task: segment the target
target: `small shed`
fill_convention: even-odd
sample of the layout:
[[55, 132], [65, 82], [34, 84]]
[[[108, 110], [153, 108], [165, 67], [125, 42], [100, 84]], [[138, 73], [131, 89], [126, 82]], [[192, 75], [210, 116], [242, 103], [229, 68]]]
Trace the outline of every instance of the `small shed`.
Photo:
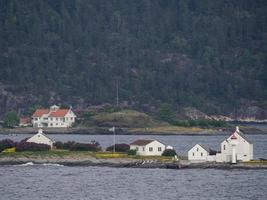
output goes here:
[[192, 162], [210, 162], [215, 161], [215, 157], [216, 151], [212, 150], [211, 149], [204, 146], [205, 145], [195, 144], [188, 152], [188, 160]]
[[54, 141], [48, 137], [44, 134], [42, 129], [39, 129], [37, 134], [33, 135], [32, 137], [27, 140], [27, 142], [31, 142], [39, 144], [44, 144], [49, 145], [52, 150], [54, 142]]

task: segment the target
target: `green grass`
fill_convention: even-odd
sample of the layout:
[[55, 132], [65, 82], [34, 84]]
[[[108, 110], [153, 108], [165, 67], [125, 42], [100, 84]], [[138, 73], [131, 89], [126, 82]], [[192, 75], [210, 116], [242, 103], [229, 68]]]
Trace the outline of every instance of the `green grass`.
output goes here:
[[144, 113], [133, 110], [124, 110], [120, 111], [111, 113], [101, 113], [93, 117], [94, 120], [96, 124], [104, 125], [105, 126], [114, 124], [121, 127], [149, 127], [154, 126], [159, 122], [156, 122], [153, 118], [148, 115]]
[[141, 160], [155, 160], [163, 162], [167, 162], [171, 161], [172, 157], [158, 156], [136, 156], [138, 155], [133, 156], [127, 155], [126, 153], [122, 153], [102, 152], [78, 151], [58, 150], [53, 150], [49, 151], [28, 151], [9, 153], [0, 153], [0, 158], [10, 157], [17, 158], [28, 158], [35, 159], [39, 158], [43, 159], [50, 158], [66, 158], [64, 159], [71, 158], [91, 158], [93, 157], [99, 159], [108, 159], [115, 158], [113, 159], [120, 158], [134, 159]]

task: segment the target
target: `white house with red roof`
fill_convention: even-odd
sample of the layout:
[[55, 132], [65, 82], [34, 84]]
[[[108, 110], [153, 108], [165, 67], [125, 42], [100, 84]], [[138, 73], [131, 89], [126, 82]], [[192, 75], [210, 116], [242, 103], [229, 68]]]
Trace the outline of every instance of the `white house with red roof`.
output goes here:
[[161, 156], [165, 149], [166, 149], [166, 145], [156, 140], [137, 140], [130, 144], [130, 149], [132, 150], [136, 150], [136, 154], [138, 155], [145, 156]]
[[38, 109], [33, 113], [32, 117], [32, 121], [33, 127], [45, 127], [64, 128], [71, 127], [75, 122], [76, 116], [74, 112], [70, 109], [60, 109], [59, 106], [54, 105], [49, 108], [51, 109]]
[[239, 127], [236, 127], [236, 130], [225, 140], [221, 143], [221, 152], [216, 154], [216, 162], [230, 162], [235, 163], [238, 161], [249, 161], [253, 159], [253, 145], [251, 141], [239, 130]]

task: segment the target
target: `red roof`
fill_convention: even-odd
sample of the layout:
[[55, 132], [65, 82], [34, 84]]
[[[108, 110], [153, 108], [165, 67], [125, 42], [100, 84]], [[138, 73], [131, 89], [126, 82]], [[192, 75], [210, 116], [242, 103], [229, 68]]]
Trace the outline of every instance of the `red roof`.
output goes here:
[[59, 109], [55, 111], [50, 113], [49, 117], [63, 117], [70, 111], [67, 109]]
[[48, 109], [38, 109], [33, 113], [32, 117], [40, 117], [45, 114], [47, 114], [51, 111]]
[[155, 140], [137, 140], [132, 143], [130, 145], [144, 146], [154, 141]]
[[235, 136], [235, 132], [233, 133], [232, 134], [230, 138], [231, 139], [235, 140], [236, 139], [238, 138]]
[[20, 124], [29, 124], [31, 122], [30, 118], [26, 117], [21, 117], [20, 120]]

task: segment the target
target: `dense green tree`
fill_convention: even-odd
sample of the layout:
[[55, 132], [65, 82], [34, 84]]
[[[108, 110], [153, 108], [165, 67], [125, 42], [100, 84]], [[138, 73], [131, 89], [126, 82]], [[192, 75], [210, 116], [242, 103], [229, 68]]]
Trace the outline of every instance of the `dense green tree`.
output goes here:
[[11, 112], [7, 112], [4, 116], [4, 127], [10, 128], [14, 128], [14, 127], [19, 125], [19, 119], [18, 114], [14, 111], [9, 111]]

